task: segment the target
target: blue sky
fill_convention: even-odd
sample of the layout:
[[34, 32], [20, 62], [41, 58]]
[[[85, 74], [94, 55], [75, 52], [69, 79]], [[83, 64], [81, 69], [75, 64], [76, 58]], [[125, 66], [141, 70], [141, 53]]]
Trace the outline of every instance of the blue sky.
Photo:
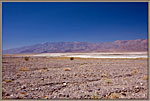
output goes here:
[[129, 2], [123, 3], [111, 2], [104, 3], [106, 2], [97, 2], [93, 3], [89, 2], [81, 2], [71, 3], [61, 2], [59, 3], [55, 2], [51, 2], [39, 3], [41, 2], [33, 3], [27, 3], [3, 2], [2, 5], [2, 40], [3, 50], [7, 49], [30, 45], [47, 42], [63, 42], [61, 41], [70, 42], [76, 41], [83, 42], [108, 42], [118, 40], [129, 40], [140, 39], [138, 38], [144, 39], [148, 37], [148, 3], [136, 2], [133, 3]]

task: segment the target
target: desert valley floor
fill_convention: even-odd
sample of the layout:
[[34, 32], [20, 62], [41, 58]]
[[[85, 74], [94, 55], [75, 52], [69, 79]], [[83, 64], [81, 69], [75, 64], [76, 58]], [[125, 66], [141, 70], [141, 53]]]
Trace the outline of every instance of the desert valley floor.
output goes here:
[[[93, 54], [92, 55], [87, 55], [87, 58], [85, 58], [85, 54], [73, 54], [69, 55], [64, 53], [60, 55], [59, 53], [53, 54], [47, 53], [47, 55], [42, 54], [26, 55], [3, 55], [2, 60], [2, 95], [3, 99], [147, 99], [148, 94], [148, 86], [147, 88], [148, 82], [148, 61], [145, 55], [137, 53], [133, 55], [134, 53], [118, 55], [120, 54], [113, 55], [115, 54], [107, 55], [101, 54], [102, 58], [98, 57], [94, 58]], [[123, 56], [123, 58], [118, 58]]]

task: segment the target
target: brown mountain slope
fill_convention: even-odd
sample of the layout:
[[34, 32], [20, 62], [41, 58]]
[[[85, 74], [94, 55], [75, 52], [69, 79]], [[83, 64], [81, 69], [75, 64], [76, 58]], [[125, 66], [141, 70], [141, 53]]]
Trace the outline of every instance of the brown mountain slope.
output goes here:
[[148, 49], [148, 40], [146, 39], [138, 39], [136, 40], [117, 40], [113, 42], [97, 43], [81, 42], [54, 42], [50, 43], [38, 44], [30, 46], [27, 46], [19, 48], [12, 49], [6, 50], [3, 51], [3, 54], [15, 54], [32, 53], [54, 53], [71, 52], [115, 52], [119, 51], [130, 52], [128, 51], [132, 52], [143, 51], [147, 51]]

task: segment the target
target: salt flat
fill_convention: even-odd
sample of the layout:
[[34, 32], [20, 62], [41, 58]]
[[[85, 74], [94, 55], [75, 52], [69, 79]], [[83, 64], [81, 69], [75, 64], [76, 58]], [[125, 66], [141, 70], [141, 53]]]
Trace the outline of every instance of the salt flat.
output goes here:
[[42, 57], [40, 56], [44, 57], [42, 56], [47, 57], [71, 57], [86, 58], [147, 58], [148, 57], [147, 52], [102, 52], [100, 53], [44, 53], [32, 55], [33, 56], [37, 56], [40, 57], [38, 56]]

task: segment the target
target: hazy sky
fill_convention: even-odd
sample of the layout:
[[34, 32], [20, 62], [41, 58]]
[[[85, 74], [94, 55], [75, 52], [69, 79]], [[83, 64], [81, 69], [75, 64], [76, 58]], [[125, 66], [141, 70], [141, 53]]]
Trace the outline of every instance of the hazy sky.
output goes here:
[[114, 2], [110, 3], [99, 2], [93, 3], [89, 2], [85, 3], [82, 2], [78, 3], [53, 3], [55, 2], [43, 3], [6, 3], [2, 2], [2, 35], [3, 49], [7, 49], [12, 48], [40, 43], [49, 42], [58, 42], [62, 41], [69, 42], [75, 41], [90, 42], [108, 42], [118, 40], [132, 40], [141, 38], [144, 39], [148, 37], [148, 3], [140, 3], [142, 2], [134, 3], [118, 3]]

